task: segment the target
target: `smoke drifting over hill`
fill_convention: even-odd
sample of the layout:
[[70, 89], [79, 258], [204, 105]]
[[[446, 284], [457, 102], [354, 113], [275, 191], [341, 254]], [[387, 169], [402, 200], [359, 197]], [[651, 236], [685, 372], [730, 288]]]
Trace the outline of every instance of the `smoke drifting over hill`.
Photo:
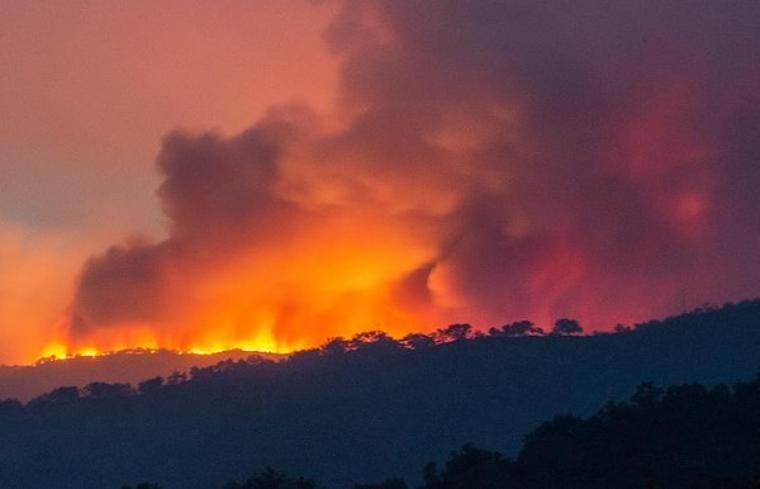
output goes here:
[[322, 113], [303, 106], [280, 106], [236, 137], [175, 131], [165, 138], [157, 164], [164, 181], [158, 191], [170, 224], [170, 237], [158, 242], [133, 240], [93, 256], [84, 266], [71, 308], [69, 334], [71, 344], [107, 348], [131, 346], [220, 349], [237, 346], [278, 351], [318, 344], [325, 338], [377, 327], [399, 334], [465, 319], [481, 325], [525, 317], [541, 322], [568, 315], [598, 328], [677, 310], [685, 298], [691, 303], [757, 294], [760, 265], [760, 210], [757, 199], [760, 128], [760, 5], [753, 2], [640, 2], [422, 1], [363, 0], [345, 3], [324, 37], [342, 64], [342, 86], [335, 112]]

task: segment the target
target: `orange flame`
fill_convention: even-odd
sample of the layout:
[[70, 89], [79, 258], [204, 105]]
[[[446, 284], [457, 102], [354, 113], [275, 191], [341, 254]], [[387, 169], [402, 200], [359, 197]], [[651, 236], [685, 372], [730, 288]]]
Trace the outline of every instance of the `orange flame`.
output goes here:
[[431, 250], [380, 227], [380, 231], [347, 230], [329, 243], [324, 243], [316, 231], [304, 233], [297, 243], [277, 249], [257, 250], [257, 254], [231, 259], [228, 264], [200, 274], [193, 284], [169, 278], [167, 313], [157, 321], [125, 323], [95, 328], [76, 338], [71, 338], [64, 326], [60, 337], [43, 346], [40, 357], [66, 358], [76, 356], [93, 356], [126, 349], [164, 349], [200, 354], [207, 354], [236, 349], [251, 351], [282, 353], [318, 346], [333, 336], [349, 337], [362, 331], [381, 329], [398, 336], [423, 328], [430, 319], [422, 309], [402, 305], [394, 286], [433, 254]]

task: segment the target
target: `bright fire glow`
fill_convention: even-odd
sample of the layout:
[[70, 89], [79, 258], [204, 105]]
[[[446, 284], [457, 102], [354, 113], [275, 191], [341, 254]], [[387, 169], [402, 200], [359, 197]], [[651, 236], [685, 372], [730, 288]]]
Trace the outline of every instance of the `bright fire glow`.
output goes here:
[[[0, 125], [2, 192], [0, 219], [0, 363], [30, 363], [41, 357], [88, 355], [134, 348], [206, 353], [232, 349], [287, 352], [376, 329], [397, 337], [465, 321], [481, 329], [527, 318], [546, 328], [559, 317], [573, 317], [589, 331], [676, 313], [683, 307], [758, 295], [757, 123], [760, 119], [758, 39], [745, 34], [759, 12], [744, 1], [716, 15], [708, 4], [684, 16], [678, 1], [643, 9], [609, 8], [602, 2], [579, 2], [560, 17], [542, 1], [516, 16], [509, 2], [489, 2], [488, 16], [478, 3], [428, 9], [414, 2], [324, 2], [317, 17], [313, 6], [283, 7], [279, 1], [219, 9], [181, 5], [143, 15], [123, 9], [34, 9], [42, 18], [14, 8], [0, 22], [13, 74], [0, 78], [0, 105], [13, 123]], [[146, 184], [155, 180], [134, 170], [157, 154], [159, 217]]]
[[[196, 270], [197, 281], [187, 281], [183, 275], [167, 274], [163, 316], [153, 321], [120, 323], [94, 329], [76, 337], [68, 335], [51, 342], [41, 351], [40, 356], [61, 358], [96, 355], [127, 349], [166, 349], [197, 354], [208, 354], [235, 349], [264, 352], [285, 353], [322, 344], [328, 338], [337, 336], [350, 337], [358, 332], [380, 329], [397, 336], [426, 327], [429, 319], [425, 310], [405, 305], [397, 283], [432, 256], [432, 250], [389, 228], [380, 226], [374, 230], [332, 225], [336, 236], [328, 242], [320, 235], [320, 227], [317, 223], [299, 230], [298, 239], [288, 246], [268, 247], [255, 253], [247, 252], [222, 264], [215, 263], [213, 269]], [[69, 328], [60, 328], [68, 334]]]

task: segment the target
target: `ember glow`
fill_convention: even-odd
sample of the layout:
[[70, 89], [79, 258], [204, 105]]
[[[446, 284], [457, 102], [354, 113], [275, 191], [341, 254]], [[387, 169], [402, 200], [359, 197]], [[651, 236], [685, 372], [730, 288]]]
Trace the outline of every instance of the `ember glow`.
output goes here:
[[[544, 326], [558, 317], [575, 317], [591, 330], [760, 293], [760, 210], [756, 190], [760, 184], [760, 68], [760, 4], [751, 1], [727, 5], [705, 2], [684, 9], [681, 2], [569, 2], [424, 0], [411, 2], [384, 0], [293, 2], [285, 16], [272, 3], [234, 4], [235, 15], [209, 16], [208, 7], [181, 3], [158, 30], [164, 40], [200, 43], [181, 63], [180, 73], [162, 73], [163, 86], [142, 72], [124, 90], [152, 94], [128, 106], [152, 120], [159, 116], [150, 100], [166, 101], [190, 79], [204, 82], [204, 110], [184, 101], [161, 141], [144, 136], [139, 145], [157, 152], [157, 181], [143, 174], [138, 193], [123, 193], [115, 179], [86, 180], [65, 190], [68, 195], [101, 184], [111, 192], [94, 199], [90, 211], [109, 224], [88, 247], [42, 248], [32, 256], [17, 243], [0, 263], [10, 273], [0, 279], [1, 287], [31, 292], [0, 298], [0, 336], [13, 339], [13, 349], [0, 351], [0, 360], [29, 362], [40, 356], [86, 354], [138, 347], [210, 352], [234, 348], [280, 352], [319, 345], [329, 338], [380, 328], [395, 336], [463, 321], [483, 328], [527, 317]], [[0, 226], [13, 215], [24, 233], [50, 243], [44, 219], [0, 200]], [[110, 20], [96, 25], [133, 40], [141, 29], [139, 20], [106, 3], [95, 17]], [[280, 43], [237, 35], [237, 20], [258, 7], [264, 32], [288, 34]], [[42, 257], [53, 263], [61, 280], [26, 281], [16, 262], [32, 268]], [[249, 77], [261, 91], [254, 111], [234, 106], [240, 92], [229, 95]], [[245, 58], [248, 44], [264, 70], [224, 70]], [[131, 42], [105, 48], [125, 55], [121, 68], [146, 48]], [[229, 77], [207, 75], [198, 54], [207, 53]], [[100, 199], [127, 210], [113, 220], [97, 213]], [[120, 128], [119, 152], [131, 134], [118, 119], [108, 127]], [[82, 222], [60, 232], [70, 239], [87, 228]], [[191, 31], [197, 21], [206, 26], [202, 43]], [[88, 66], [83, 74], [107, 72], [105, 64]], [[64, 258], [89, 256], [80, 269]], [[143, 196], [157, 186], [159, 204]], [[229, 115], [224, 121], [212, 116], [215, 106]], [[41, 299], [39, 311], [28, 297], [37, 293]], [[286, 94], [270, 90], [279, 84], [289, 87]], [[161, 209], [158, 220], [144, 209]], [[99, 35], [85, 28], [83, 40]]]

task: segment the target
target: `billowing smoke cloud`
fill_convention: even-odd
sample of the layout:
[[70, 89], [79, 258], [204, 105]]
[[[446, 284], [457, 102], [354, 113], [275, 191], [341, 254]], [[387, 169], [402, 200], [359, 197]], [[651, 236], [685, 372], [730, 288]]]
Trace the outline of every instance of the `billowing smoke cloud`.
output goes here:
[[170, 238], [158, 243], [137, 241], [114, 247], [90, 259], [83, 271], [72, 309], [72, 339], [83, 342], [109, 337], [128, 343], [144, 338], [161, 345], [225, 345], [247, 341], [290, 347], [313, 344], [329, 336], [380, 327], [397, 333], [465, 319], [482, 326], [525, 317], [544, 322], [566, 314], [600, 329], [702, 303], [740, 298], [760, 293], [760, 207], [756, 194], [760, 179], [760, 5], [756, 2], [642, 2], [564, 1], [357, 0], [346, 3], [324, 37], [342, 61], [342, 88], [335, 114], [314, 113], [303, 107], [279, 107], [238, 137], [173, 133], [165, 139], [158, 164], [164, 180], [159, 192], [170, 223]]

